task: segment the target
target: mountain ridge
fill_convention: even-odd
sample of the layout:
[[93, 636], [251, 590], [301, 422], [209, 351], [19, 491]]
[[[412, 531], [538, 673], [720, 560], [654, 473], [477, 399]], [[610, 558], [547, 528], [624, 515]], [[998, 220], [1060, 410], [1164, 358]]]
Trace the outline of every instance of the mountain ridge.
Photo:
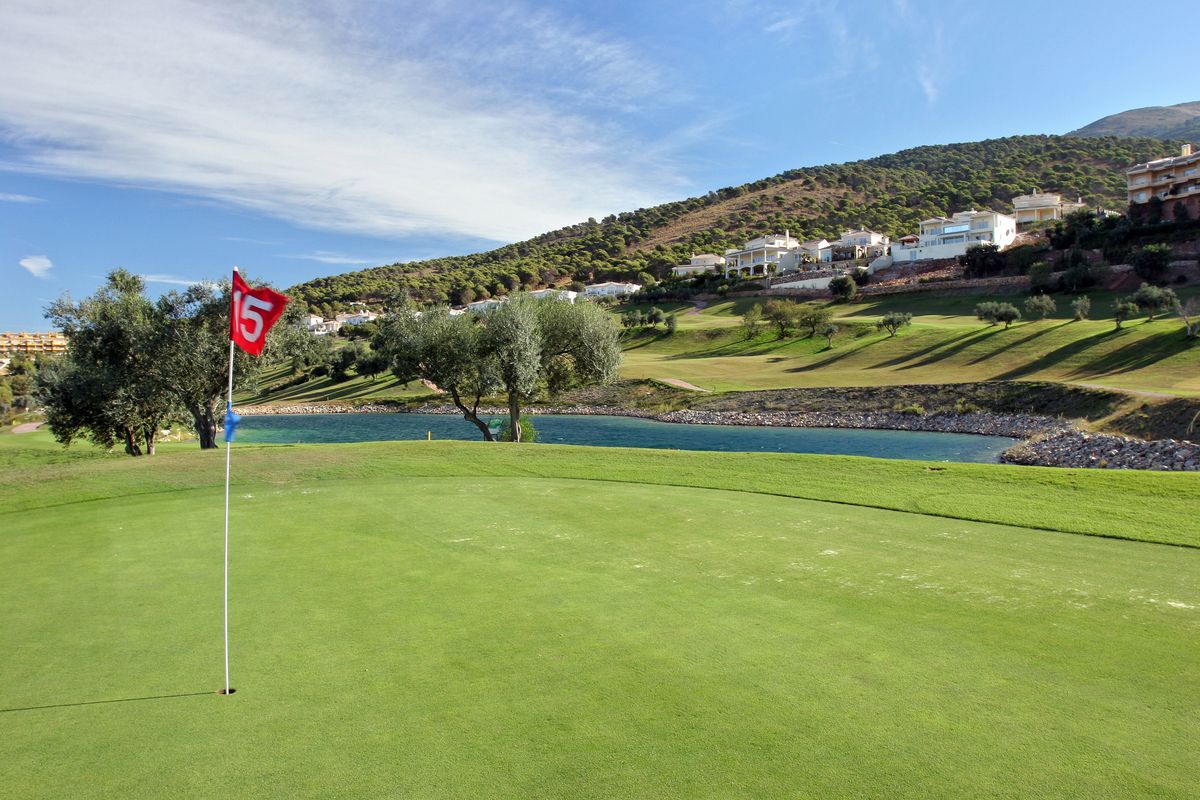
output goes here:
[[1067, 136], [1090, 137], [1112, 136], [1157, 138], [1167, 140], [1191, 140], [1200, 139], [1200, 100], [1168, 106], [1150, 106], [1128, 110], [1109, 115], [1070, 132]]

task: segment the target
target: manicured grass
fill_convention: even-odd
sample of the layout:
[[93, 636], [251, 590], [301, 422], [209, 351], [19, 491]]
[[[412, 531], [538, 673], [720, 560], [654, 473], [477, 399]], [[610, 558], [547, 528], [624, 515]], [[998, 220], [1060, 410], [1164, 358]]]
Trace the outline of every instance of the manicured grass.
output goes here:
[[279, 389], [291, 376], [290, 365], [280, 364], [266, 367], [258, 377], [258, 387], [253, 391], [240, 391], [235, 396], [235, 402], [240, 404], [275, 403], [296, 403], [359, 400], [405, 400], [431, 393], [426, 387], [418, 382], [402, 383], [389, 373], [385, 373], [372, 380], [364, 376], [352, 375], [345, 381], [338, 382], [329, 376], [317, 376], [297, 385]]
[[622, 375], [631, 378], [678, 378], [713, 391], [816, 386], [854, 386], [1020, 379], [1050, 380], [1156, 393], [1200, 395], [1200, 344], [1185, 339], [1178, 319], [1136, 320], [1117, 332], [1111, 322], [1052, 319], [1018, 323], [1011, 328], [989, 327], [966, 317], [939, 318], [931, 313], [914, 318], [914, 324], [894, 337], [863, 328], [883, 306], [879, 304], [866, 308], [843, 308], [842, 323], [858, 327], [843, 334], [830, 350], [822, 337], [778, 339], [774, 329], [765, 328], [754, 340], [744, 341], [739, 331], [718, 323], [708, 330], [680, 330], [674, 335], [643, 336], [627, 343]]
[[15, 491], [0, 500], [1, 629], [0, 783], [12, 797], [312, 796], [511, 797], [1191, 796], [1200, 767], [1192, 740], [1200, 715], [1200, 669], [1194, 647], [1200, 612], [1200, 551], [754, 493], [839, 491], [844, 498], [1021, 516], [1015, 497], [1041, 498], [1054, 525], [1076, 524], [1054, 502], [1116, 534], [1127, 520], [1107, 519], [1117, 502], [1136, 504], [1166, 538], [1194, 536], [1185, 512], [1197, 492], [1196, 476], [1115, 474], [954, 465], [933, 473], [925, 465], [846, 458], [661, 452], [453, 443], [238, 448], [234, 454], [233, 671], [236, 696], [211, 695], [221, 682], [221, 483], [224, 455], [174, 447], [152, 460], [103, 457], [37, 464], [37, 440], [0, 436], [0, 477]]

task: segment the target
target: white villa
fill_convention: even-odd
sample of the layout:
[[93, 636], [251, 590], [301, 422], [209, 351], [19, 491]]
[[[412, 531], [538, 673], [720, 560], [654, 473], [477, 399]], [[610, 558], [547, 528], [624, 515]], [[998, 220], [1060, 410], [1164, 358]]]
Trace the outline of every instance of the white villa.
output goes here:
[[833, 253], [833, 260], [842, 260], [866, 258], [874, 258], [888, 254], [890, 247], [890, 239], [887, 235], [864, 229], [845, 231], [841, 237], [832, 243]]
[[765, 275], [769, 267], [774, 267], [777, 271], [781, 257], [787, 252], [798, 250], [801, 244], [786, 231], [784, 235], [772, 234], [754, 239], [748, 242], [740, 249], [729, 249], [724, 253], [725, 260], [724, 273], [725, 277], [747, 270], [750, 276]]
[[640, 291], [642, 287], [640, 284], [632, 283], [610, 282], [604, 282], [590, 285], [585, 287], [585, 297], [611, 297], [626, 296]]
[[578, 292], [567, 290], [562, 290], [551, 288], [546, 288], [527, 293], [532, 297], [538, 299], [553, 299], [574, 304], [578, 296]]
[[342, 325], [360, 325], [378, 319], [379, 314], [369, 310], [364, 309], [359, 311], [337, 314], [335, 319]]
[[891, 256], [893, 263], [899, 263], [931, 259], [952, 258], [965, 254], [968, 247], [989, 243], [993, 243], [1004, 249], [1015, 240], [1017, 223], [1014, 217], [994, 211], [980, 211], [970, 210], [956, 213], [951, 217], [937, 217], [920, 222], [920, 236], [914, 245], [908, 237], [892, 247]]
[[1031, 194], [1017, 196], [1012, 199], [1017, 225], [1022, 226], [1040, 222], [1060, 220], [1069, 214], [1087, 208], [1080, 197], [1075, 203], [1064, 199], [1057, 193], [1044, 193], [1035, 188]]
[[495, 307], [506, 301], [507, 297], [498, 297], [479, 300], [466, 304], [464, 308], [466, 311], [474, 313], [483, 312]]
[[689, 264], [672, 267], [672, 274], [677, 277], [683, 277], [698, 274], [714, 272], [725, 266], [726, 261], [724, 257], [708, 253], [692, 254]]

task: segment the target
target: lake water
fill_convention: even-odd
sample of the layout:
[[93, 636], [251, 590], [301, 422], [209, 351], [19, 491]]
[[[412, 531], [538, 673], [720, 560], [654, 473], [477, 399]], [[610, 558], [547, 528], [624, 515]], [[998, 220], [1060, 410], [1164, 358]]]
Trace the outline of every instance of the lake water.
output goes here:
[[[1011, 438], [965, 434], [857, 429], [760, 427], [676, 424], [628, 417], [600, 416], [539, 415], [533, 418], [540, 443], [692, 450], [840, 454], [905, 459], [989, 463], [997, 462], [1001, 452], [1016, 441]], [[323, 414], [244, 417], [238, 428], [238, 441], [257, 443], [339, 443], [425, 439], [482, 440], [478, 428], [457, 416], [429, 414], [388, 413], [380, 414]]]

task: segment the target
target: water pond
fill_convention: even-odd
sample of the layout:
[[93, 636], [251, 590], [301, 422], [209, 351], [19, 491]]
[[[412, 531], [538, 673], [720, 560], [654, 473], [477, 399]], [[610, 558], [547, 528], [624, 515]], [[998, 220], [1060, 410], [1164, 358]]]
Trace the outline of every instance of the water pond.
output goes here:
[[[782, 452], [857, 455], [887, 458], [986, 463], [995, 463], [1002, 451], [1017, 441], [1011, 438], [968, 434], [832, 428], [790, 428], [679, 424], [619, 416], [537, 415], [534, 420], [540, 442], [577, 445], [748, 452]], [[238, 428], [238, 441], [264, 443], [338, 443], [424, 439], [478, 440], [481, 436], [475, 427], [458, 416], [430, 414], [348, 414], [245, 416]]]

